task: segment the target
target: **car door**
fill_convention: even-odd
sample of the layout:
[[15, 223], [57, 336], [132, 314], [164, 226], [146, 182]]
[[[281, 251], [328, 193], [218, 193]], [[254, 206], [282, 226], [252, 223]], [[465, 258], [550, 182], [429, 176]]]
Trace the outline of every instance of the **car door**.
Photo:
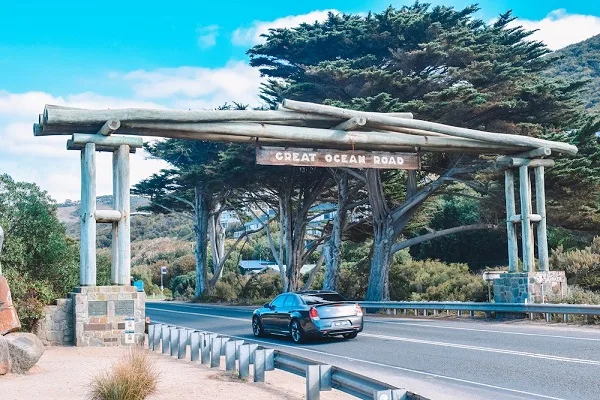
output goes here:
[[279, 332], [278, 321], [278, 317], [279, 313], [283, 310], [284, 304], [288, 294], [281, 294], [274, 299], [270, 304], [270, 308], [268, 309], [262, 314], [261, 319], [263, 325], [263, 329], [267, 331], [274, 332]]
[[288, 332], [291, 319], [291, 313], [297, 308], [298, 302], [297, 296], [293, 294], [288, 294], [284, 304], [280, 311], [276, 316], [277, 320], [277, 329], [282, 332]]

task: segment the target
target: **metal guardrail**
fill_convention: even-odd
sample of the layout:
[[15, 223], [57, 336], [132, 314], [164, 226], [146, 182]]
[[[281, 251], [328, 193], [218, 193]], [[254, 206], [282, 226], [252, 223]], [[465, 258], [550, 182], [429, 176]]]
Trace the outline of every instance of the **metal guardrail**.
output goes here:
[[424, 310], [425, 317], [428, 311], [432, 311], [435, 316], [441, 311], [457, 311], [459, 316], [464, 312], [469, 312], [471, 317], [476, 312], [485, 312], [488, 317], [493, 313], [498, 313], [528, 314], [532, 319], [534, 314], [544, 314], [549, 322], [553, 314], [562, 315], [564, 322], [568, 322], [568, 315], [600, 315], [600, 305], [555, 304], [519, 303], [495, 303], [473, 302], [402, 302], [390, 301], [386, 302], [364, 301], [359, 301], [360, 306], [366, 309], [375, 309], [394, 310], [395, 315], [398, 310], [416, 310]]
[[253, 382], [265, 382], [265, 371], [271, 371], [277, 368], [306, 378], [306, 400], [319, 400], [321, 391], [336, 389], [361, 399], [376, 400], [428, 400], [423, 397], [387, 384], [346, 370], [338, 367], [317, 362], [313, 360], [239, 340], [209, 332], [193, 330], [164, 324], [149, 324], [148, 329], [148, 338], [147, 342], [149, 349], [181, 359], [188, 358], [192, 361], [198, 361], [213, 368], [219, 368], [221, 364], [221, 357], [225, 356], [225, 369], [232, 372], [237, 371], [240, 378], [250, 378], [250, 365], [253, 365]]

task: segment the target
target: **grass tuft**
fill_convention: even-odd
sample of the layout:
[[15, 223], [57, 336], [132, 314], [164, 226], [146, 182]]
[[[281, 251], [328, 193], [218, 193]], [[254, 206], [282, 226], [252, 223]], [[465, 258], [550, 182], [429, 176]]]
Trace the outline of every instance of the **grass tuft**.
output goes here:
[[93, 378], [89, 395], [89, 399], [94, 400], [142, 400], [156, 391], [159, 375], [151, 355], [147, 350], [139, 347], [132, 347], [127, 355], [121, 358], [113, 367], [111, 371], [106, 371]]

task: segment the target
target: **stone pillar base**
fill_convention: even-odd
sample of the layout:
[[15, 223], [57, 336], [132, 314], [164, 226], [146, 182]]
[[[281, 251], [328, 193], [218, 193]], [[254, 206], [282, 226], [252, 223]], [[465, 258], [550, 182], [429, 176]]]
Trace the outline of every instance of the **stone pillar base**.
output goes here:
[[74, 337], [73, 344], [78, 347], [97, 346], [111, 346], [130, 345], [143, 342], [145, 337], [145, 292], [138, 292], [134, 286], [91, 286], [75, 288], [69, 296], [73, 303]]
[[493, 280], [494, 296], [494, 301], [498, 303], [540, 303], [547, 302], [549, 297], [562, 297], [567, 295], [567, 283], [564, 271], [549, 271], [546, 272], [505, 273]]

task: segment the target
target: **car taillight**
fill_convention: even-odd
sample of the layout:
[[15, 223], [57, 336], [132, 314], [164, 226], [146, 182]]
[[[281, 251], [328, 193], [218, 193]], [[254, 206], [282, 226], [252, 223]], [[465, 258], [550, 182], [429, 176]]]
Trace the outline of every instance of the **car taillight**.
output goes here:
[[363, 316], [363, 312], [361, 307], [357, 304], [355, 306], [356, 311], [356, 315], [359, 316]]
[[309, 314], [310, 318], [314, 320], [318, 320], [319, 319], [318, 310], [317, 312], [316, 308], [312, 307], [311, 309], [310, 307]]

